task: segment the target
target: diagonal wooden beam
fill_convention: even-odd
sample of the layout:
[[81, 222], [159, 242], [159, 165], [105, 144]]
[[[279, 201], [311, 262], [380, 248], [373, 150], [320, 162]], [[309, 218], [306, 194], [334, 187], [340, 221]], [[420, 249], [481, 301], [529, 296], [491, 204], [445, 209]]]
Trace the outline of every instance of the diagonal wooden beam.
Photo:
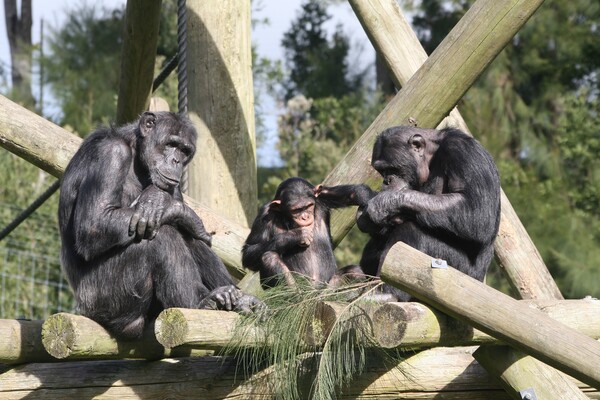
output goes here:
[[[421, 127], [434, 127], [446, 116], [477, 78], [538, 8], [544, 0], [527, 1], [523, 0], [479, 0], [469, 10], [429, 58], [394, 0], [350, 0], [350, 3], [377, 51], [383, 57], [396, 84], [402, 88], [376, 119], [346, 156], [325, 179], [325, 184], [329, 185], [352, 182], [364, 182], [373, 186], [379, 185], [381, 179], [370, 166], [371, 150], [377, 134], [390, 126], [408, 123], [409, 118], [414, 118]], [[511, 283], [524, 299], [535, 298], [563, 298], [542, 259], [503, 191], [501, 226], [496, 245], [496, 255], [500, 265], [508, 273]], [[332, 217], [332, 234], [337, 244], [354, 224], [354, 209], [337, 211]], [[450, 115], [450, 124], [468, 130], [460, 114], [454, 109]]]

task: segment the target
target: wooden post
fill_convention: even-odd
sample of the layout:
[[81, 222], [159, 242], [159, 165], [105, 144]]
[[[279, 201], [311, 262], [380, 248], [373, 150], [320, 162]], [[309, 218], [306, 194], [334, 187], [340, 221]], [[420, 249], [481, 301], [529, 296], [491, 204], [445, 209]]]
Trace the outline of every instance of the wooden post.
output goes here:
[[389, 251], [382, 268], [381, 275], [383, 280], [406, 291], [426, 303], [491, 335], [592, 386], [600, 389], [600, 342], [577, 332], [553, 320], [544, 314], [450, 267], [444, 268], [432, 268], [432, 258], [399, 241]]
[[125, 12], [123, 35], [123, 43], [121, 51], [121, 66], [116, 123], [120, 125], [136, 120], [143, 111], [147, 110], [151, 95], [156, 54], [159, 32], [160, 15], [162, 0], [128, 0]]
[[158, 359], [169, 357], [196, 355], [207, 355], [206, 351], [187, 349], [183, 348], [170, 351], [166, 349], [155, 339], [153, 326], [148, 327], [141, 339], [134, 341], [124, 341], [116, 339], [99, 324], [85, 317], [66, 313], [59, 313], [51, 316], [45, 321], [42, 327], [42, 343], [47, 352], [54, 357], [60, 359], [114, 359], [131, 358]]
[[[82, 139], [0, 95], [0, 146], [8, 150], [60, 179], [69, 161], [81, 144]], [[223, 260], [229, 271], [235, 278], [240, 279], [245, 276], [247, 270], [242, 267], [241, 258], [241, 248], [250, 230], [233, 222], [216, 212], [194, 200], [188, 196], [184, 196], [185, 201], [202, 219], [209, 232], [214, 232], [212, 249]]]
[[196, 156], [189, 166], [189, 195], [233, 221], [247, 227], [253, 221], [257, 208], [257, 193], [253, 85], [251, 65], [250, 16], [250, 0], [187, 0], [188, 64], [188, 80], [189, 114], [199, 133]]
[[[585, 400], [589, 399], [575, 384], [564, 375], [533, 358], [504, 346], [481, 346], [473, 355], [488, 372], [500, 377], [503, 386], [513, 399], [520, 400], [524, 398], [518, 393], [533, 389], [537, 399], [553, 400]], [[549, 369], [555, 373], [548, 374]]]
[[[397, 0], [350, 0], [351, 5], [375, 49], [383, 59], [397, 87], [403, 87], [427, 60], [427, 55], [414, 32], [404, 17]], [[559, 290], [531, 239], [503, 191], [501, 197], [501, 219], [500, 228], [495, 247], [497, 259], [502, 270], [508, 275], [510, 284], [524, 299], [547, 298], [563, 298]], [[455, 107], [441, 124], [457, 127], [470, 134], [470, 132], [460, 113]], [[334, 236], [338, 235], [334, 225]]]
[[42, 325], [43, 321], [35, 320], [20, 320], [0, 319], [0, 364], [15, 364], [33, 362], [44, 362], [51, 361], [52, 357], [47, 353], [42, 344], [41, 335]]

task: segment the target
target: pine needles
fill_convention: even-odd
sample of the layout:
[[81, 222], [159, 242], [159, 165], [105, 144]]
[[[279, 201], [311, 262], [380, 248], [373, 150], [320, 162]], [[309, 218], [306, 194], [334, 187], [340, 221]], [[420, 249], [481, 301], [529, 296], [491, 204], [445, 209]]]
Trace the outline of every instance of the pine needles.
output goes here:
[[[367, 350], [375, 348], [367, 312], [372, 303], [367, 296], [378, 287], [379, 283], [371, 282], [350, 285], [335, 289], [328, 288], [316, 289], [303, 279], [296, 279], [296, 287], [282, 286], [267, 291], [262, 299], [268, 307], [267, 313], [261, 317], [250, 316], [243, 319], [236, 329], [233, 340], [223, 352], [235, 355], [238, 360], [238, 370], [261, 381], [276, 399], [335, 399], [337, 393], [365, 368]], [[250, 330], [262, 332], [261, 346], [244, 347], [244, 337]], [[399, 361], [396, 355], [385, 354], [392, 361]]]

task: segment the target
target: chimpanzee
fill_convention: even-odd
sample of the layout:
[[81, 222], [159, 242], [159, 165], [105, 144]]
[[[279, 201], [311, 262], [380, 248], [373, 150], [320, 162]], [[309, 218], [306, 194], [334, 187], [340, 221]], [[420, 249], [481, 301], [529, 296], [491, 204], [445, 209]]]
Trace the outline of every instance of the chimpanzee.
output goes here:
[[59, 207], [59, 223], [62, 242], [62, 265], [75, 294], [79, 312], [103, 325], [116, 336], [128, 339], [140, 337], [147, 321], [153, 319], [163, 308], [174, 307], [222, 309], [247, 312], [259, 302], [254, 297], [243, 294], [234, 284], [221, 261], [211, 250], [211, 236], [196, 213], [184, 203], [179, 185], [184, 167], [194, 155], [197, 133], [189, 120], [175, 113], [163, 112], [145, 112], [136, 122], [120, 127], [100, 128], [87, 137], [68, 165], [62, 179]]
[[346, 275], [351, 278], [357, 267], [351, 266], [338, 270], [334, 256], [330, 228], [330, 209], [346, 205], [335, 200], [323, 200], [319, 197], [321, 186], [316, 187], [302, 178], [295, 177], [284, 180], [278, 187], [274, 199], [261, 207], [242, 250], [242, 262], [245, 267], [260, 272], [261, 285], [265, 288], [272, 288], [283, 281], [290, 286], [295, 286], [294, 273], [307, 277], [316, 285], [329, 284], [336, 286], [342, 283], [342, 276]]
[[[433, 257], [446, 260], [448, 264], [478, 280], [483, 280], [493, 254], [493, 244], [498, 231], [500, 218], [500, 184], [498, 172], [492, 158], [479, 142], [458, 129], [439, 130], [418, 128], [410, 126], [399, 126], [387, 129], [379, 135], [374, 145], [371, 164], [384, 177], [381, 192], [375, 192], [365, 185], [343, 185], [321, 189], [321, 198], [358, 206], [357, 225], [362, 231], [370, 234], [371, 238], [364, 249], [360, 265], [366, 275], [379, 276], [383, 261], [389, 249], [400, 240]], [[406, 301], [411, 297], [393, 287], [386, 287], [384, 291], [394, 294], [397, 300]]]

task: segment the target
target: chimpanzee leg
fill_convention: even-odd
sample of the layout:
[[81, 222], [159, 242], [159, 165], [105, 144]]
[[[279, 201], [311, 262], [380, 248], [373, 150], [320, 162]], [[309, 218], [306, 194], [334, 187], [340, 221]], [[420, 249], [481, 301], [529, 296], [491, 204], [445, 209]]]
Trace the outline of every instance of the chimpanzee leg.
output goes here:
[[145, 243], [131, 245], [119, 253], [111, 255], [105, 258], [101, 258], [91, 265], [86, 266], [86, 270], [77, 281], [72, 280], [78, 304], [79, 312], [101, 324], [117, 336], [127, 339], [137, 338], [141, 335], [145, 325], [148, 312], [153, 296], [153, 290], [151, 265], [146, 257]]
[[200, 240], [192, 240], [187, 243], [194, 259], [195, 263], [199, 268], [203, 283], [207, 288], [209, 290], [213, 290], [219, 287], [234, 285], [234, 283], [225, 266], [221, 260], [211, 249], [206, 243]]
[[153, 254], [154, 263], [153, 278], [155, 289], [155, 294], [158, 300], [164, 308], [174, 307], [191, 308], [198, 308], [202, 299], [208, 295], [210, 291], [204, 283], [202, 272], [207, 266], [197, 264], [190, 246], [193, 241], [184, 239], [177, 229], [170, 226], [164, 225], [160, 229], [156, 237], [151, 242], [150, 250]]

